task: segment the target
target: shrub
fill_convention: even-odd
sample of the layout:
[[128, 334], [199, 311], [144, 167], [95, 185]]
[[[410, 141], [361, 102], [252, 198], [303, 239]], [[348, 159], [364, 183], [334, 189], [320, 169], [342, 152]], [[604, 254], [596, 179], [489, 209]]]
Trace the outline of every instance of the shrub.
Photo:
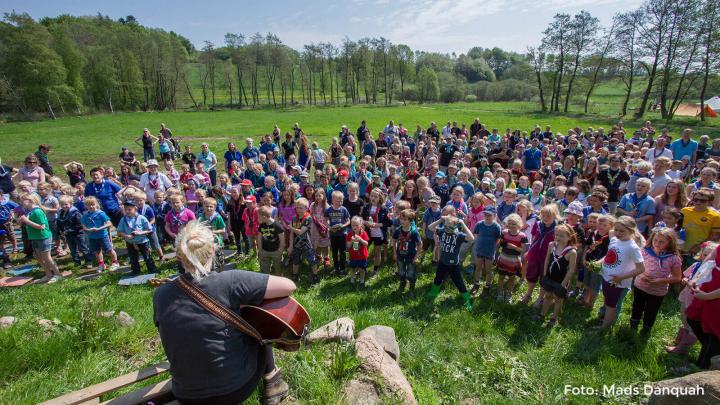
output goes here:
[[477, 100], [477, 96], [473, 94], [470, 94], [465, 96], [465, 101], [468, 102], [476, 102]]

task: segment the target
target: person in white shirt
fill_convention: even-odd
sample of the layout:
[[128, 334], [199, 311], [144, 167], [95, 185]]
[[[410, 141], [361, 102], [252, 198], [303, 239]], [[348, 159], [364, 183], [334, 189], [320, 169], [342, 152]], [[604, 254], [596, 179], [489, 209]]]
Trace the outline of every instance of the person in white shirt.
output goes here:
[[158, 162], [154, 159], [150, 159], [147, 163], [148, 172], [141, 174], [139, 187], [145, 191], [148, 197], [148, 201], [154, 201], [154, 193], [159, 190], [164, 192], [165, 191], [173, 186], [172, 181], [163, 173], [158, 172]]
[[655, 142], [655, 147], [648, 150], [646, 153], [645, 159], [652, 164], [657, 158], [662, 157], [666, 157], [672, 160], [673, 158], [672, 150], [665, 148], [666, 144], [666, 138], [660, 136]]

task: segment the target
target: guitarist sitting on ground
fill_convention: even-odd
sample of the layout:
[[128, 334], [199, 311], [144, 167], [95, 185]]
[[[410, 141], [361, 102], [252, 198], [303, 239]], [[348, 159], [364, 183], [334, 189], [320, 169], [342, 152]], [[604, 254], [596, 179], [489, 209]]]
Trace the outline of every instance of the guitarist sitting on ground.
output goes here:
[[[176, 399], [183, 404], [238, 404], [250, 396], [257, 386], [262, 375], [264, 382], [263, 403], [278, 404], [288, 395], [288, 386], [275, 365], [272, 349], [268, 346], [260, 346], [256, 340], [234, 328], [203, 308], [174, 282], [159, 287], [154, 296], [154, 322], [158, 328], [164, 349], [171, 366], [172, 390]], [[192, 282], [206, 294], [222, 305], [236, 312], [241, 305], [258, 305], [265, 299], [290, 296], [297, 288], [290, 279], [258, 273], [243, 271], [229, 271], [217, 273], [211, 271], [214, 255], [214, 236], [211, 230], [197, 221], [190, 221], [176, 238], [177, 256], [192, 277]]]

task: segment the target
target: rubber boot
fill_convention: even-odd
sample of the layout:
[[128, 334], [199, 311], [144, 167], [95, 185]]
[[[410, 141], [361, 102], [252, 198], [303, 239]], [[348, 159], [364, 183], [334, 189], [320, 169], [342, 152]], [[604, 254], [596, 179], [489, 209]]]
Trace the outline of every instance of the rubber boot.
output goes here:
[[441, 286], [433, 283], [431, 286], [430, 290], [427, 294], [427, 298], [431, 300], [433, 300], [438, 297], [439, 294], [441, 289]]
[[471, 311], [472, 309], [471, 297], [469, 292], [463, 292], [465, 293], [461, 293], [460, 295], [463, 301], [463, 303], [465, 307], [468, 311]]
[[637, 331], [638, 328], [640, 323], [640, 320], [636, 320], [631, 318], [629, 322], [629, 324], [630, 328], [634, 331]]
[[262, 403], [266, 405], [276, 405], [282, 402], [289, 394], [289, 385], [283, 380], [279, 368], [273, 373], [271, 373], [263, 378], [264, 382], [264, 386], [262, 398]]
[[398, 293], [402, 293], [405, 289], [407, 282], [406, 278], [400, 276], [400, 281], [398, 291]]
[[674, 346], [670, 346], [666, 348], [666, 352], [681, 355], [687, 355], [692, 347], [695, 343], [697, 339], [691, 332], [684, 328], [680, 328], [677, 334], [681, 336], [680, 337], [678, 344]]

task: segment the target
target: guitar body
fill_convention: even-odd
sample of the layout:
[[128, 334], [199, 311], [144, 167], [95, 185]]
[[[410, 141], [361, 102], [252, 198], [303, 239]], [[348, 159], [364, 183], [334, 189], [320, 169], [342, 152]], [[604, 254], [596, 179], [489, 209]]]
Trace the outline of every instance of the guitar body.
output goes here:
[[239, 313], [243, 319], [258, 331], [264, 339], [273, 341], [274, 346], [284, 351], [294, 351], [298, 349], [301, 342], [307, 333], [311, 319], [303, 306], [292, 297], [282, 297], [284, 298], [269, 299], [262, 302], [260, 306], [242, 306]]

